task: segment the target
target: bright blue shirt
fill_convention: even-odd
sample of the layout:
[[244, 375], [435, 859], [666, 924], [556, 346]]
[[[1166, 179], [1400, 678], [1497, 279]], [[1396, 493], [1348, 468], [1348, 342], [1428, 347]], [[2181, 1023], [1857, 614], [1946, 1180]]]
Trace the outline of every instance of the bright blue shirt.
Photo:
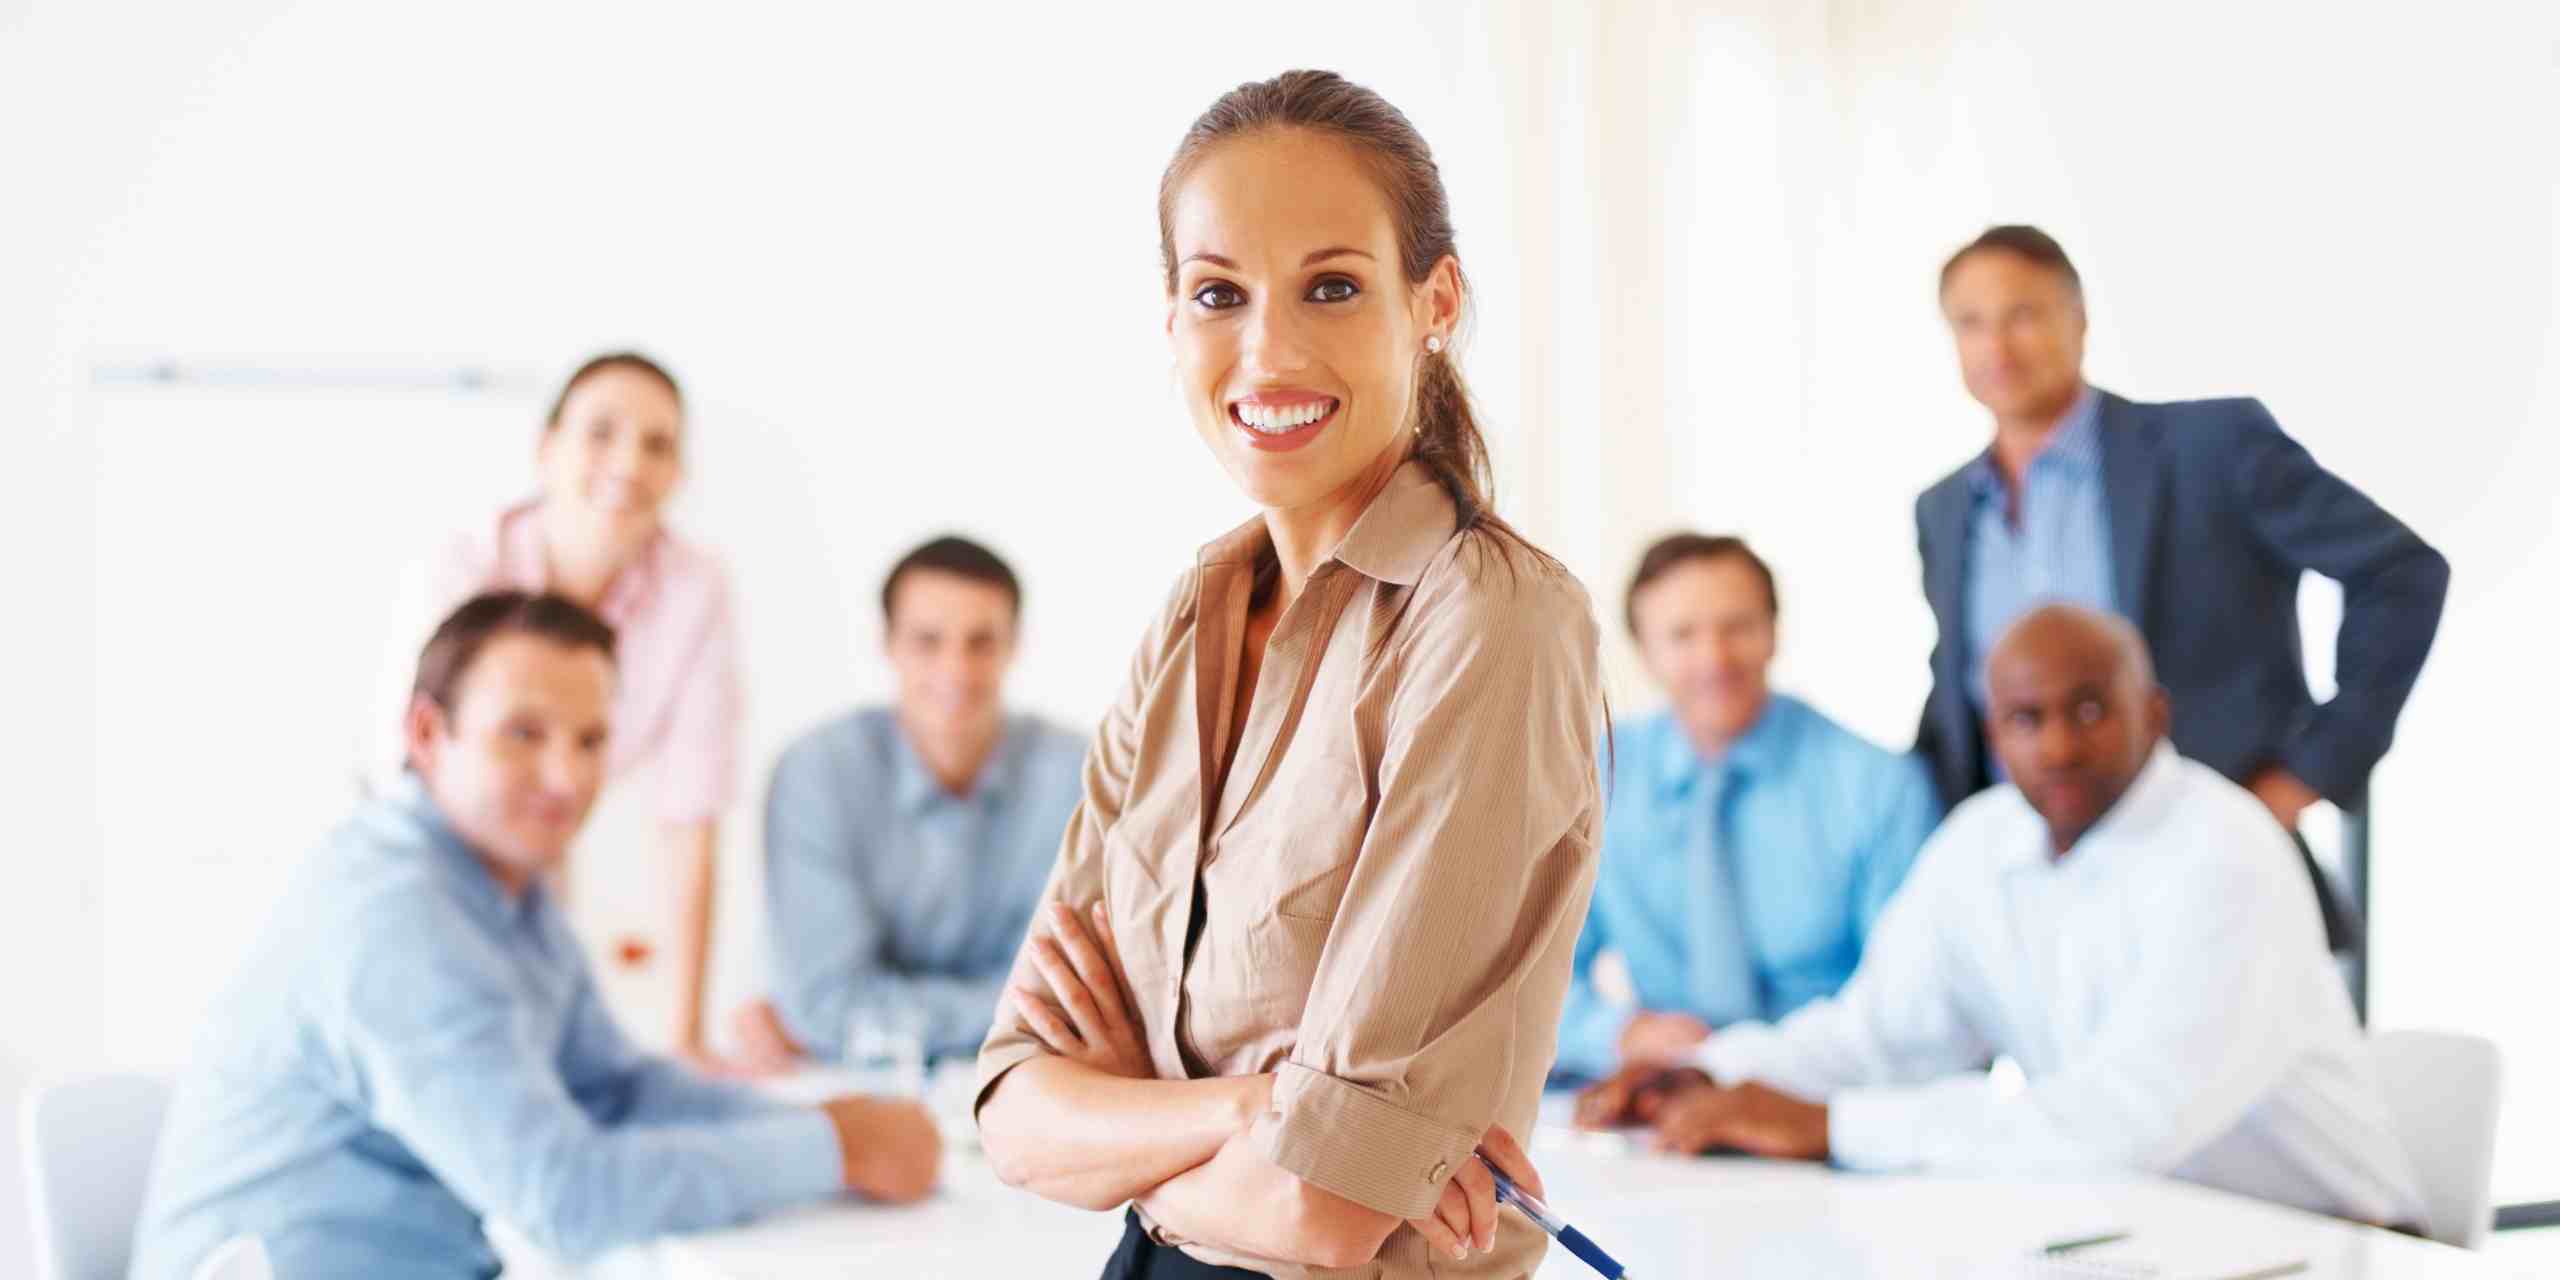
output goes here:
[[716, 1227], [839, 1192], [843, 1167], [833, 1125], [817, 1109], [784, 1107], [635, 1051], [607, 1015], [575, 939], [540, 886], [510, 895], [438, 814], [413, 776], [362, 806], [300, 869], [242, 970], [214, 1007], [168, 1113], [137, 1237], [134, 1277], [181, 1280], [218, 1244], [237, 1233], [260, 1236], [280, 1277], [486, 1278], [500, 1270], [481, 1220], [503, 1219], [537, 1245], [572, 1259], [657, 1235]]
[[1085, 739], [1027, 716], [1008, 717], [999, 742], [967, 796], [948, 792], [910, 747], [892, 709], [869, 709], [848, 714], [804, 734], [781, 758], [770, 786], [764, 828], [775, 1006], [793, 1039], [819, 1057], [841, 1057], [853, 1009], [895, 1007], [923, 1036], [930, 1057], [974, 1055], [980, 1046], [1081, 792]]
[[[1772, 1020], [1838, 990], [1855, 970], [1875, 919], [1901, 882], [1940, 815], [1934, 788], [1917, 759], [1873, 745], [1801, 702], [1780, 694], [1717, 763], [1702, 759], [1686, 731], [1668, 710], [1618, 727], [1597, 883], [1579, 944], [1559, 1042], [1558, 1070], [1596, 1076], [1615, 1069], [1617, 1038], [1636, 1010], [1689, 1013], [1712, 1026]], [[1756, 1008], [1706, 1008], [1690, 989], [1690, 948], [1733, 944], [1731, 939], [1704, 939], [1690, 913], [1701, 807], [1695, 799], [1713, 769], [1730, 770], [1718, 839], [1730, 860], [1758, 997]], [[1590, 971], [1602, 951], [1619, 954], [1633, 979], [1637, 1009], [1610, 1003], [1593, 988]]]
[[[1965, 612], [1969, 663], [1967, 687], [1978, 717], [1989, 707], [1985, 669], [1990, 651], [2011, 623], [2034, 607], [2059, 601], [2114, 613], [2114, 572], [2109, 515], [2103, 483], [2098, 393], [2084, 385], [2080, 396], [2021, 476], [2017, 525], [2009, 521], [2010, 490], [1987, 449], [1965, 471], [1974, 500], [1967, 549]], [[1995, 780], [2003, 777], [1994, 752], [1991, 763]]]

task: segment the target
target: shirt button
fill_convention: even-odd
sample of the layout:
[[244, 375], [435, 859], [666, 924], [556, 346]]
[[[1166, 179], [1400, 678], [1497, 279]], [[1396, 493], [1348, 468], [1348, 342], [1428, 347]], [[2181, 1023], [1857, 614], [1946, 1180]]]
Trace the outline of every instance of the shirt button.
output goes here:
[[1450, 1169], [1447, 1161], [1442, 1161], [1435, 1164], [1425, 1175], [1425, 1183], [1438, 1184], [1449, 1175]]

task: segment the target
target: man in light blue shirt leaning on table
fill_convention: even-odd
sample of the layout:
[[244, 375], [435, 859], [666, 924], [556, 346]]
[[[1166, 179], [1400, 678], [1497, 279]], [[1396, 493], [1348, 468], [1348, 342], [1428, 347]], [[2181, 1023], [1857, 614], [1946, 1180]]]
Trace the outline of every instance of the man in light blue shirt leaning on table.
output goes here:
[[573, 1259], [666, 1233], [715, 1227], [852, 1189], [882, 1200], [914, 1200], [932, 1187], [941, 1150], [930, 1118], [913, 1102], [841, 1097], [816, 1107], [781, 1105], [636, 1051], [610, 1018], [544, 878], [560, 864], [602, 784], [614, 672], [611, 628], [564, 597], [498, 591], [464, 602], [425, 645], [405, 723], [409, 770], [384, 794], [370, 799], [305, 862], [241, 972], [213, 1010], [168, 1114], [136, 1240], [135, 1277], [179, 1278], [232, 1236], [258, 1236], [281, 1276], [490, 1277], [500, 1268], [482, 1222], [503, 1220], [536, 1245]]
[[[2010, 781], [1965, 801], [1950, 815], [1877, 927], [1860, 970], [1840, 992], [1777, 1021], [1717, 1028], [1684, 1065], [1603, 1083], [1578, 1100], [1578, 1120], [1589, 1125], [1649, 1124], [1657, 1148], [1819, 1159], [1866, 1172], [2028, 1176], [2155, 1174], [2362, 1222], [2416, 1231], [2427, 1225], [2414, 1171], [2383, 1097], [2377, 1066], [2325, 947], [2317, 905], [2280, 824], [2249, 792], [2168, 744], [2171, 709], [2139, 634], [2118, 616], [2052, 603], [2013, 622], [1988, 655], [1989, 734]], [[1983, 1068], [2006, 1055], [2024, 1078], [2014, 1085]]]
[[806, 1057], [840, 1059], [856, 1020], [916, 1040], [925, 1057], [973, 1056], [989, 1029], [1002, 988], [1080, 794], [1085, 738], [1003, 706], [1003, 683], [1017, 652], [1022, 593], [1017, 576], [994, 552], [966, 539], [946, 536], [914, 549], [893, 568], [882, 589], [887, 655], [899, 681], [896, 706], [855, 711], [810, 730], [784, 753], [770, 787], [765, 826], [773, 995], [739, 1009], [730, 1022], [740, 1057], [754, 1069], [780, 1070]]
[[[1916, 759], [1872, 745], [1804, 703], [1771, 690], [1767, 674], [1776, 649], [1778, 600], [1774, 574], [1738, 539], [1681, 532], [1659, 540], [1642, 556], [1627, 593], [1627, 621], [1649, 673], [1668, 693], [1669, 707], [1618, 730], [1598, 883], [1580, 941], [1560, 1039], [1558, 1072], [1582, 1077], [1677, 1060], [1723, 1024], [1774, 1019], [1837, 990], [1859, 964], [1866, 937], [1940, 815], [1934, 791]], [[1603, 997], [1593, 978], [1598, 958], [1611, 952], [1623, 959], [1635, 992], [1632, 1007]]]

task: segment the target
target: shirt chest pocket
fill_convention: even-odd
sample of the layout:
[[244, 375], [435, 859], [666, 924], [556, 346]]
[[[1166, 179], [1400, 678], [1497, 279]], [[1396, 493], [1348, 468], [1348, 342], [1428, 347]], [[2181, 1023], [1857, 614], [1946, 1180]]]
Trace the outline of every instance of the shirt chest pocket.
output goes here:
[[1370, 783], [1348, 734], [1341, 741], [1301, 742], [1294, 759], [1276, 763], [1269, 788], [1227, 834], [1220, 861], [1233, 880], [1228, 893], [1211, 895], [1242, 907], [1244, 989], [1255, 1020], [1265, 1026], [1295, 1026], [1300, 1020], [1352, 880], [1372, 812]]
[[1245, 928], [1245, 989], [1254, 1022], [1266, 1027], [1294, 1027], [1302, 1021], [1318, 968], [1324, 957], [1353, 868], [1352, 862], [1344, 862], [1300, 883], [1266, 896]]
[[1244, 938], [1244, 989], [1254, 1009], [1254, 1019], [1267, 1027], [1294, 1027], [1306, 1011], [1306, 997], [1316, 983], [1316, 967], [1324, 958], [1359, 861], [1359, 823], [1365, 820], [1360, 816], [1347, 822], [1330, 813], [1291, 836], [1275, 832], [1254, 856], [1252, 870], [1226, 899], [1248, 911], [1239, 932]]

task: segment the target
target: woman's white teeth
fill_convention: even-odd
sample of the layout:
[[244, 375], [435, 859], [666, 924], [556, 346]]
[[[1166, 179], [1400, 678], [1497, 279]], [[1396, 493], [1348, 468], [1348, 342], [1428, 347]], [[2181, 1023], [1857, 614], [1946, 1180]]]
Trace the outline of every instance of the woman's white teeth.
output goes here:
[[1234, 408], [1237, 418], [1248, 427], [1261, 432], [1274, 433], [1297, 429], [1320, 420], [1330, 413], [1336, 403], [1329, 399], [1286, 406], [1273, 406], [1244, 402], [1237, 403]]

